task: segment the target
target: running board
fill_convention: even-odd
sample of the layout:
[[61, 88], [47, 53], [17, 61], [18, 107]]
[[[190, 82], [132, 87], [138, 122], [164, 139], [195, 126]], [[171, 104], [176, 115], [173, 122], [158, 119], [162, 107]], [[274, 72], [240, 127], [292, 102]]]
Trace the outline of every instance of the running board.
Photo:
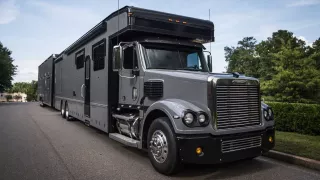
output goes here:
[[117, 141], [125, 145], [132, 147], [138, 148], [139, 141], [137, 140], [132, 139], [132, 138], [122, 135], [118, 133], [109, 133], [109, 137], [112, 139]]

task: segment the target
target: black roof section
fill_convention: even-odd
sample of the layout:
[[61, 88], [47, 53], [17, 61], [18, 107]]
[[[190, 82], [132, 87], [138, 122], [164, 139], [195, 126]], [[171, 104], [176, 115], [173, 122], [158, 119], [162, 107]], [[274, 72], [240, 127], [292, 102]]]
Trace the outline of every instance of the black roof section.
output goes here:
[[106, 21], [124, 12], [132, 12], [135, 16], [144, 17], [148, 17], [154, 19], [167, 19], [167, 20], [171, 18], [180, 20], [187, 21], [189, 25], [200, 26], [214, 29], [214, 25], [211, 21], [194, 18], [190, 17], [173, 14], [158, 11], [140, 8], [135, 7], [131, 6], [125, 6], [120, 9], [112, 13], [107, 17], [100, 22], [86, 33], [77, 40], [62, 52], [58, 57], [62, 55], [64, 53], [69, 54], [76, 50], [81, 46], [85, 44], [88, 41], [101, 34], [107, 30], [107, 26]]
[[48, 58], [39, 65], [40, 66], [50, 59], [51, 57], [54, 61], [56, 57], [57, 58], [59, 54], [51, 54]]
[[63, 51], [66, 52], [68, 54], [72, 52], [73, 50], [77, 49], [77, 48], [85, 43], [87, 39], [91, 39], [100, 34], [106, 31], [106, 21], [116, 16], [121, 13], [129, 11], [128, 10], [129, 6], [126, 6], [112, 13], [107, 17], [100, 22], [86, 33], [82, 36], [76, 41]]

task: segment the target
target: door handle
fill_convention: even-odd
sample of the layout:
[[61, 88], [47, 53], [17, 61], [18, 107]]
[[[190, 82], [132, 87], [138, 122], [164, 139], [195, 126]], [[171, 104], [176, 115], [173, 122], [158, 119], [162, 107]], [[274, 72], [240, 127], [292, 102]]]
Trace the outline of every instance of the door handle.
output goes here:
[[83, 92], [83, 88], [85, 85], [86, 84], [82, 84], [81, 89], [81, 97], [84, 98]]

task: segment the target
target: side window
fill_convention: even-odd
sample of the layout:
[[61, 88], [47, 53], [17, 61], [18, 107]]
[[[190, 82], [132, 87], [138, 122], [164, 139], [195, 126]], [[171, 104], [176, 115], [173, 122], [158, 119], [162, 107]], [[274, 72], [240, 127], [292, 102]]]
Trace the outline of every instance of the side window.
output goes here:
[[75, 59], [76, 69], [79, 69], [84, 67], [85, 50], [83, 49], [75, 54]]
[[103, 69], [104, 69], [105, 65], [106, 48], [105, 41], [106, 40], [103, 40], [97, 43], [98, 44], [93, 45], [92, 51], [93, 65], [93, 70], [96, 71]]
[[194, 68], [201, 69], [200, 64], [201, 66], [200, 60], [198, 54], [199, 53], [190, 53], [192, 54], [188, 54], [187, 57], [187, 67], [190, 68]]
[[128, 47], [124, 50], [124, 54], [123, 67], [125, 69], [138, 69], [137, 56], [137, 55], [136, 51], [134, 47]]

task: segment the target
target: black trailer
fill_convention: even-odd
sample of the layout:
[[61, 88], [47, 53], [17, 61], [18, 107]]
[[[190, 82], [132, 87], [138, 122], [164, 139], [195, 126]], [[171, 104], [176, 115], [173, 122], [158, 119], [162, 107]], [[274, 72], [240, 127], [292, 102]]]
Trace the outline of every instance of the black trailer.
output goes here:
[[49, 106], [54, 107], [54, 84], [55, 86], [54, 79], [54, 69], [55, 71], [54, 61], [57, 55], [58, 54], [53, 54], [45, 60], [38, 68], [38, 96], [37, 98], [40, 103], [43, 107], [45, 105]]

